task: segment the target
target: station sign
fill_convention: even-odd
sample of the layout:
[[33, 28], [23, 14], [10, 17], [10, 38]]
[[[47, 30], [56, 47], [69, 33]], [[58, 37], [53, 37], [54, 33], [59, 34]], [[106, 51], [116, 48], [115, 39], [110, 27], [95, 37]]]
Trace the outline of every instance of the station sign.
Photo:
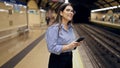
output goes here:
[[0, 0], [0, 2], [7, 2], [17, 4], [27, 5], [27, 2], [22, 2], [22, 0]]

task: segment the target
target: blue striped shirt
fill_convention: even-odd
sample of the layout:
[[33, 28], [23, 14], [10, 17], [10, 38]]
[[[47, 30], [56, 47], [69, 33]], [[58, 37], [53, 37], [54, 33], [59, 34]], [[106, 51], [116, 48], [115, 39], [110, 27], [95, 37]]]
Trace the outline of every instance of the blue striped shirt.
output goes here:
[[[65, 25], [61, 24], [61, 28], [58, 33], [59, 25], [60, 24], [55, 24], [49, 27], [48, 28], [46, 32], [46, 40], [48, 49], [50, 53], [58, 54], [58, 56], [61, 52], [62, 54], [62, 49], [63, 45], [69, 44], [70, 43], [75, 40], [75, 35], [73, 29], [73, 28], [70, 23], [68, 26], [68, 30], [66, 30], [65, 31], [64, 26]], [[71, 51], [72, 50], [69, 50], [65, 52]]]

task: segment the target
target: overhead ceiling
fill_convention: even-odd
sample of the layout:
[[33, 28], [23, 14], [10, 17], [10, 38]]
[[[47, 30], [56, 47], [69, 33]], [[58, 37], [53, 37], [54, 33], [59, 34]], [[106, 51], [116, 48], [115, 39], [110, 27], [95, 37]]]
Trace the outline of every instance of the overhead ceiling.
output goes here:
[[[76, 6], [79, 5], [85, 6], [89, 8], [90, 10], [104, 8], [109, 7], [116, 6], [120, 5], [120, 0], [69, 0], [69, 2]], [[37, 3], [39, 7], [48, 8], [56, 9], [63, 3], [61, 2], [52, 2], [52, 0], [36, 0]], [[56, 1], [62, 1], [60, 0], [53, 0]], [[80, 6], [76, 7], [79, 8], [79, 7]]]
[[83, 5], [89, 8], [90, 9], [97, 9], [109, 7], [116, 6], [120, 5], [120, 0], [69, 0], [70, 2], [76, 4]]
[[109, 7], [116, 6], [120, 5], [120, 0], [99, 0], [93, 4], [95, 4], [96, 5], [100, 7], [98, 8], [102, 8]]
[[[69, 2], [76, 6], [77, 5], [83, 5], [87, 7], [92, 10], [92, 9], [96, 9], [108, 7], [116, 6], [120, 5], [120, 0], [69, 0]], [[49, 8], [56, 9], [63, 3], [58, 1], [65, 1], [63, 0], [35, 0], [38, 6], [39, 7], [46, 8], [44, 9]], [[30, 0], [16, 0], [14, 1], [19, 1], [23, 3], [26, 3]], [[54, 1], [54, 2], [53, 3], [53, 1]], [[56, 1], [56, 2], [55, 3], [55, 1]]]

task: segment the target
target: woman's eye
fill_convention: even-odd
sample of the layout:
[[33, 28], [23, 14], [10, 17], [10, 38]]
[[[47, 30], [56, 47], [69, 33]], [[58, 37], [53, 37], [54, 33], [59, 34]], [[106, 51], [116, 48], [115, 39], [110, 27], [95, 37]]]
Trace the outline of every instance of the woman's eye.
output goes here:
[[72, 11], [74, 10], [68, 9], [65, 10], [68, 11]]
[[70, 12], [68, 11], [75, 13], [75, 11], [70, 9], [66, 9], [67, 12]]

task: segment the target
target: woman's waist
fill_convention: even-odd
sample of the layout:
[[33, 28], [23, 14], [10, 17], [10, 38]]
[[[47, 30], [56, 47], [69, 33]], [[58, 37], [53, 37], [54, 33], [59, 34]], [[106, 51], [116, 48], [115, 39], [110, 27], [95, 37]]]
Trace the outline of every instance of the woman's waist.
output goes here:
[[60, 54], [62, 55], [71, 55], [72, 53], [72, 51], [67, 51], [69, 52], [64, 52]]
[[[66, 51], [68, 52], [63, 52], [58, 55], [58, 56], [62, 55], [60, 56], [67, 55], [72, 55], [72, 51]], [[51, 53], [51, 54], [56, 55], [58, 54]]]

